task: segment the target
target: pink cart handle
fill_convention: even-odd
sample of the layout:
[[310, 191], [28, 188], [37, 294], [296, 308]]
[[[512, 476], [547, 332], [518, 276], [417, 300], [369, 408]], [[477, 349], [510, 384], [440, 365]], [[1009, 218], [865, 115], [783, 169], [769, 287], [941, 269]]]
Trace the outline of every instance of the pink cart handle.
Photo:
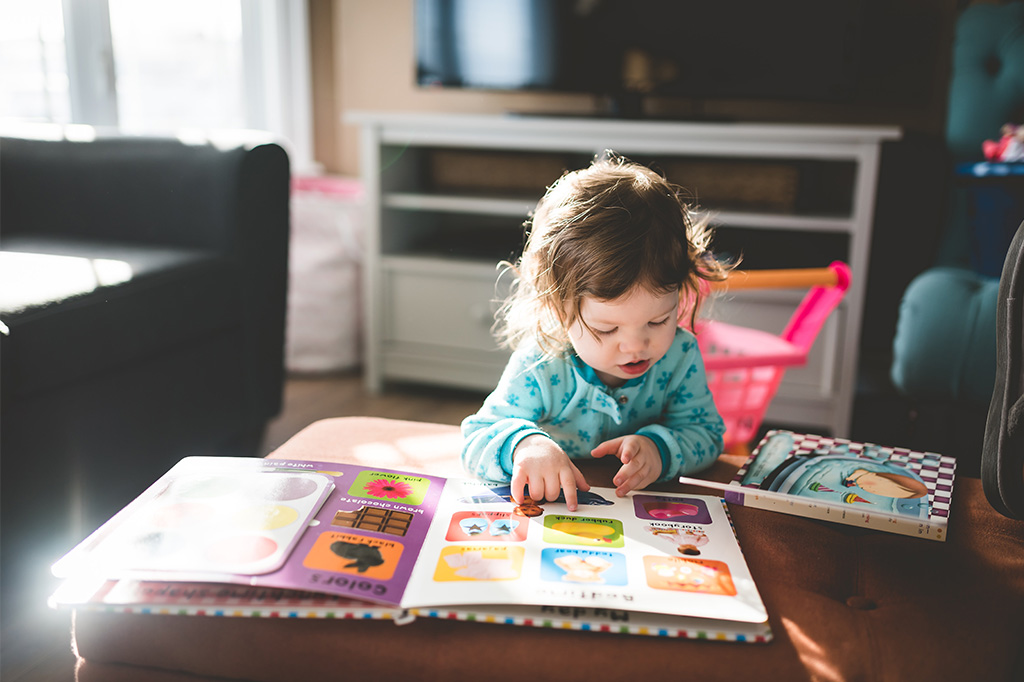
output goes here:
[[851, 281], [850, 269], [844, 262], [836, 261], [827, 266], [835, 275], [835, 284], [830, 286], [818, 285], [811, 288], [791, 317], [781, 337], [805, 351], [809, 350], [828, 317], [843, 299]]

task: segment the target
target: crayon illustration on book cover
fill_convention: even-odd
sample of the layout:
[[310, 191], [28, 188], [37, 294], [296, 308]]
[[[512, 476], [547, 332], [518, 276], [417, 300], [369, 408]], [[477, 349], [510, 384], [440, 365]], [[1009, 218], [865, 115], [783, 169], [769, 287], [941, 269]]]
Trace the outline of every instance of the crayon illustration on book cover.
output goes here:
[[918, 519], [947, 516], [956, 460], [936, 454], [817, 436], [797, 434], [786, 431], [772, 431], [767, 434], [752, 457], [736, 475], [734, 482], [747, 487], [847, 505], [866, 512], [893, 514]]

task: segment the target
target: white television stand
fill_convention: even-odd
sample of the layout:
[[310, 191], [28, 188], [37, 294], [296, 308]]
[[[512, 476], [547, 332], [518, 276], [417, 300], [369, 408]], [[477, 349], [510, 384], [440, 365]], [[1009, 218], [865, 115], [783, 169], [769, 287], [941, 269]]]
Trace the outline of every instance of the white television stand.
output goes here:
[[[767, 419], [838, 436], [849, 435], [881, 143], [900, 138], [900, 129], [890, 127], [640, 121], [532, 116], [460, 115], [355, 112], [346, 119], [362, 126], [361, 171], [368, 199], [365, 271], [365, 377], [371, 391], [379, 391], [385, 381], [415, 382], [488, 391], [495, 386], [508, 355], [497, 347], [490, 331], [500, 291], [496, 291], [497, 263], [515, 256], [523, 223], [548, 184], [558, 177], [557, 160], [566, 170], [585, 166], [593, 156], [609, 149], [641, 162], [655, 159], [665, 167], [696, 162], [698, 168], [725, 162], [756, 171], [760, 163], [795, 169], [799, 176], [791, 205], [733, 208], [727, 199], [701, 205], [716, 214], [715, 223], [746, 235], [772, 235], [772, 243], [793, 242], [821, 259], [806, 265], [823, 266], [838, 258], [850, 264], [853, 282], [844, 301], [823, 330], [805, 367], [788, 371]], [[780, 333], [803, 291], [755, 291], [730, 294], [710, 307], [712, 317]], [[545, 175], [536, 189], [515, 192], [530, 169]], [[701, 195], [701, 188], [669, 172], [668, 179]], [[823, 193], [810, 186], [822, 176], [831, 177], [830, 192]], [[817, 206], [821, 194], [829, 194], [832, 205]], [[791, 267], [785, 263], [765, 263], [766, 267]], [[748, 246], [748, 261], [759, 257]]]

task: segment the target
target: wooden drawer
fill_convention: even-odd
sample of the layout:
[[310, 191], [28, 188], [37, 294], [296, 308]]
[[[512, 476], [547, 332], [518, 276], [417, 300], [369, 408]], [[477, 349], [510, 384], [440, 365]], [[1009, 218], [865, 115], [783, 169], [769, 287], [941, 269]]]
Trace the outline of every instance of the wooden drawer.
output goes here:
[[383, 342], [434, 346], [475, 351], [495, 351], [498, 345], [491, 332], [495, 311], [499, 306], [496, 288], [497, 270], [494, 264], [446, 261], [424, 258], [393, 257], [384, 259], [382, 272], [384, 321]]

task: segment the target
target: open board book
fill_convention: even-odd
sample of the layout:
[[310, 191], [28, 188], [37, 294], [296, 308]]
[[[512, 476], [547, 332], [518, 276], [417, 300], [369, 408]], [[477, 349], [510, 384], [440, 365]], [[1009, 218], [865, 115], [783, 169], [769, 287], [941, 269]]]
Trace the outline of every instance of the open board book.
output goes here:
[[955, 458], [932, 453], [774, 429], [767, 433], [728, 485], [682, 476], [680, 482], [724, 491], [727, 502], [851, 525], [862, 525], [884, 531], [941, 541], [945, 541], [956, 467]]
[[246, 458], [189, 457], [178, 463], [139, 497], [53, 566], [54, 574], [66, 580], [50, 601], [56, 606], [135, 612], [271, 617], [286, 615], [406, 619], [424, 616], [576, 629], [754, 642], [772, 639], [766, 612], [742, 554], [722, 499], [710, 496], [635, 492], [621, 499], [608, 487], [581, 493], [577, 512], [570, 513], [563, 501], [516, 506], [507, 487], [347, 464]]

